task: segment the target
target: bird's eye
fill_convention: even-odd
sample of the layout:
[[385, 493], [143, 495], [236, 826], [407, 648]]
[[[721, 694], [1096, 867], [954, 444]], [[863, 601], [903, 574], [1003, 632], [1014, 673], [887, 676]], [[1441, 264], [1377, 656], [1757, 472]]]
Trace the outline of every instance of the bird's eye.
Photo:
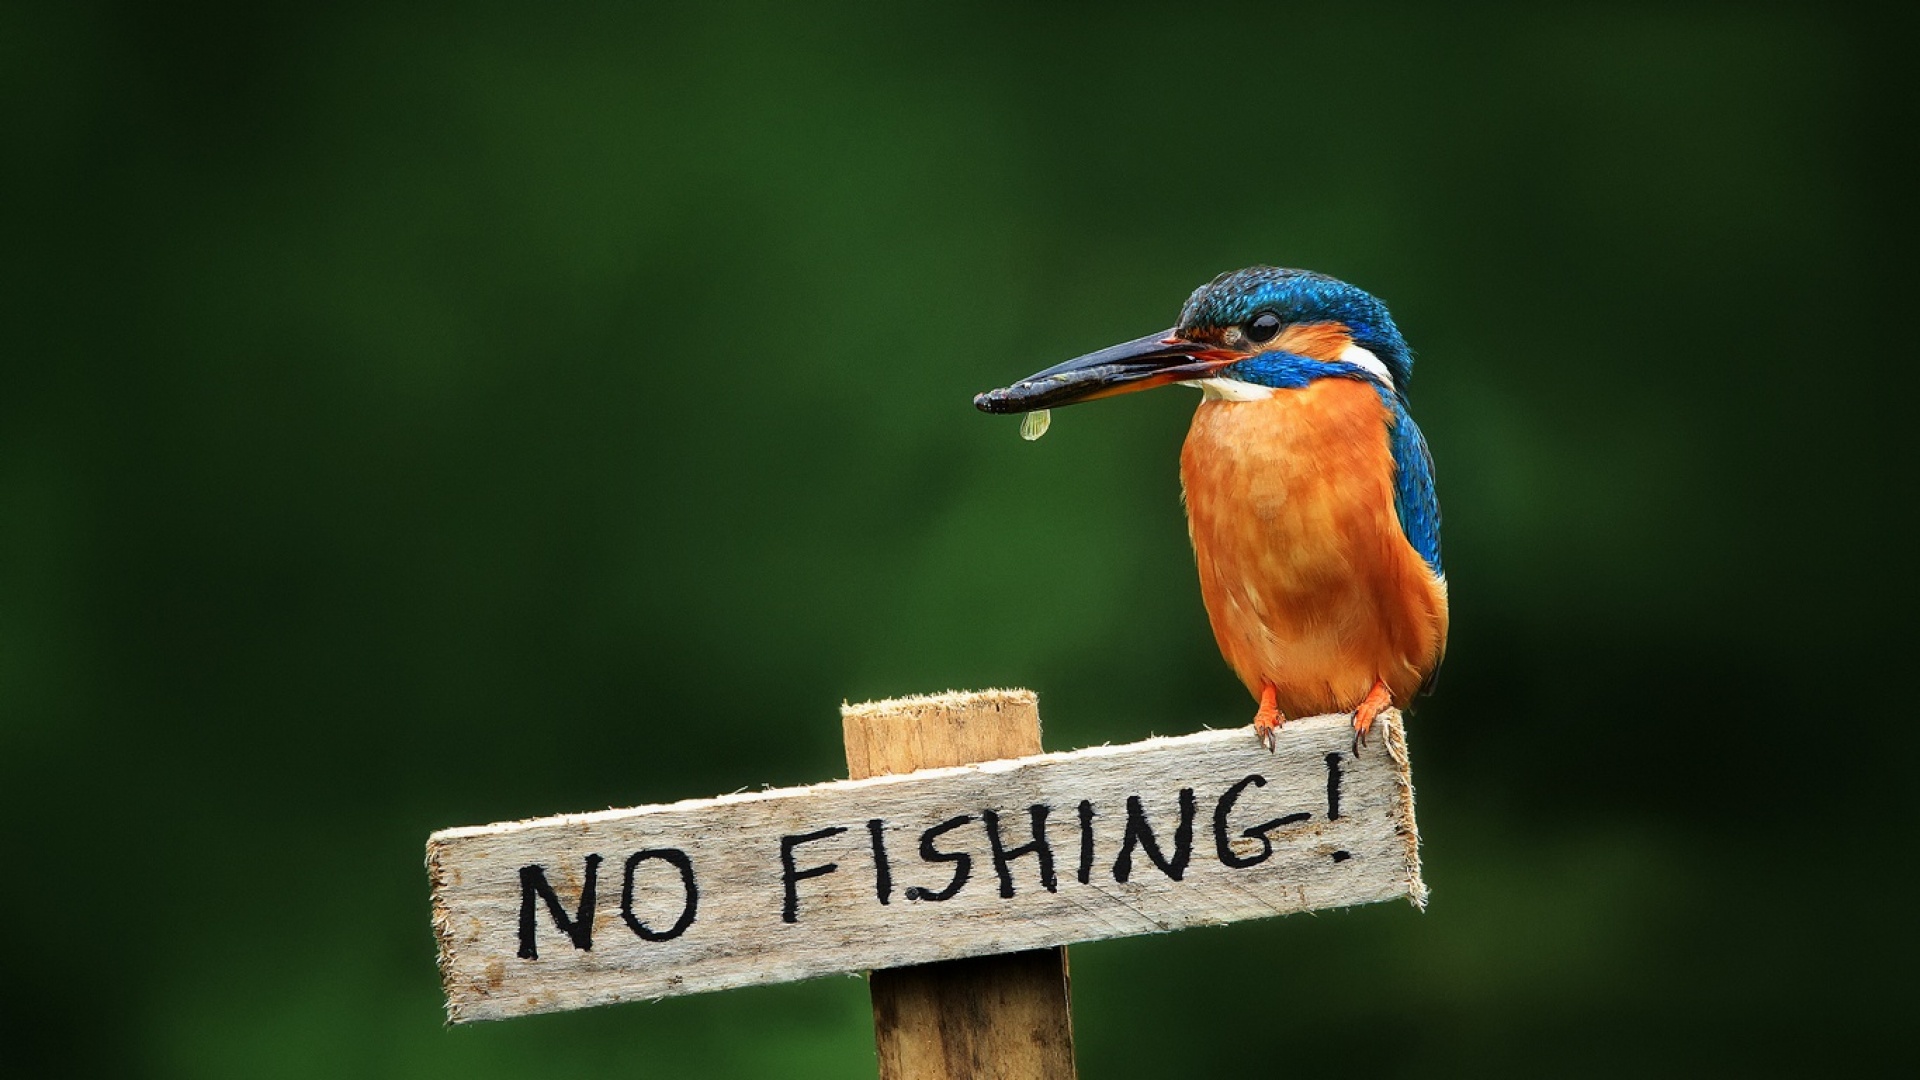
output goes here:
[[1281, 322], [1278, 316], [1272, 312], [1261, 312], [1246, 324], [1244, 332], [1248, 340], [1256, 344], [1263, 344], [1273, 339], [1280, 330]]

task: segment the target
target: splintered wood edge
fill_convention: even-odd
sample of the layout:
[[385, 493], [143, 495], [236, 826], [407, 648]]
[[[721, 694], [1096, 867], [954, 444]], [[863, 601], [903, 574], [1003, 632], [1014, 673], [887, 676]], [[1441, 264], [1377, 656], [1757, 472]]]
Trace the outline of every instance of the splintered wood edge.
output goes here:
[[949, 691], [937, 694], [913, 695], [856, 704], [842, 703], [841, 710], [842, 718], [862, 718], [939, 711], [989, 710], [998, 711], [1013, 707], [1037, 707], [1037, 695], [1030, 690], [992, 688], [978, 691]]
[[1423, 879], [1419, 854], [1420, 838], [1414, 811], [1414, 793], [1403, 714], [1397, 709], [1387, 710], [1383, 742], [1394, 767], [1396, 792], [1395, 809], [1397, 828], [1405, 847], [1405, 864], [1408, 868], [1407, 891], [1408, 900], [1418, 910], [1425, 912], [1430, 893]]
[[1043, 752], [1037, 696], [1028, 690], [991, 689], [982, 691], [957, 691], [842, 705], [842, 735], [849, 776], [859, 778], [936, 767], [1024, 756]]
[[452, 915], [445, 897], [449, 880], [441, 858], [443, 847], [436, 835], [428, 841], [425, 859], [431, 886], [432, 924], [437, 943], [437, 965], [444, 993], [446, 1017], [444, 1021], [449, 1027], [466, 1019], [463, 1009], [450, 992], [456, 973], [456, 963], [459, 944], [452, 926]]

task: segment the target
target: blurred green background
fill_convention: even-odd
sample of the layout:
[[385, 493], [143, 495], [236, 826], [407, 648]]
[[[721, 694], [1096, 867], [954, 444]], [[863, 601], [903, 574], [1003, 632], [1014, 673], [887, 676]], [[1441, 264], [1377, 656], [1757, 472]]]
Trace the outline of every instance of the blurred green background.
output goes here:
[[863, 1076], [872, 1066], [865, 986], [854, 977], [443, 1030], [420, 855], [433, 828], [839, 777], [839, 702], [987, 684], [1036, 688], [1054, 749], [1244, 722], [1251, 708], [1206, 631], [1177, 497], [1176, 456], [1194, 396], [1170, 390], [1062, 412], [1038, 445], [968, 406], [972, 392], [1171, 322], [1187, 292], [1217, 272], [1263, 261], [1332, 272], [1386, 297], [1421, 357], [1410, 396], [1437, 456], [1454, 612], [1447, 675], [1412, 727], [1432, 910], [1387, 906], [1074, 948], [1076, 1023], [1084, 1075], [1513, 1075], [1866, 1070], [1907, 1052], [1910, 872], [1876, 869], [1910, 850], [1909, 648], [1911, 534], [1889, 477], [1909, 455], [1900, 170], [1914, 157], [1906, 71], [1914, 26], [1836, 7], [1192, 8], [581, 6], [72, 6], [0, 8], [7, 202], [0, 458], [0, 808], [7, 816], [3, 1009], [9, 1073], [180, 1077]]

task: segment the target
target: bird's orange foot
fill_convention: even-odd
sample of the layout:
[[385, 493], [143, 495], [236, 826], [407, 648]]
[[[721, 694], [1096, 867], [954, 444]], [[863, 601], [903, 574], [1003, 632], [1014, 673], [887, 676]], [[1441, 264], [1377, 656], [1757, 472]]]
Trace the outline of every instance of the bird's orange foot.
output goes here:
[[1373, 725], [1379, 713], [1392, 704], [1391, 692], [1383, 682], [1377, 679], [1375, 684], [1354, 712], [1353, 721], [1354, 734], [1353, 751], [1357, 755], [1361, 747], [1366, 745]]
[[1272, 753], [1276, 748], [1275, 732], [1286, 720], [1277, 707], [1277, 690], [1271, 682], [1263, 682], [1260, 698], [1260, 704], [1253, 721], [1254, 731], [1259, 742]]

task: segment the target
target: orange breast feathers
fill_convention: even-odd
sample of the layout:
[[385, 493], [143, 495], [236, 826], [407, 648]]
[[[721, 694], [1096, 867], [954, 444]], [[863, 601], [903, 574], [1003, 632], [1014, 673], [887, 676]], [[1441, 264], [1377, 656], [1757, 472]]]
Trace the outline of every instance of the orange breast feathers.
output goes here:
[[1448, 627], [1446, 588], [1405, 538], [1394, 510], [1393, 466], [1386, 428], [1389, 414], [1371, 385], [1351, 379], [1327, 378], [1252, 401], [1206, 400], [1199, 406], [1182, 451], [1182, 482], [1204, 603], [1223, 657], [1255, 696], [1271, 681], [1282, 713], [1292, 717], [1353, 710], [1380, 679], [1398, 704], [1407, 704], [1439, 661]]

